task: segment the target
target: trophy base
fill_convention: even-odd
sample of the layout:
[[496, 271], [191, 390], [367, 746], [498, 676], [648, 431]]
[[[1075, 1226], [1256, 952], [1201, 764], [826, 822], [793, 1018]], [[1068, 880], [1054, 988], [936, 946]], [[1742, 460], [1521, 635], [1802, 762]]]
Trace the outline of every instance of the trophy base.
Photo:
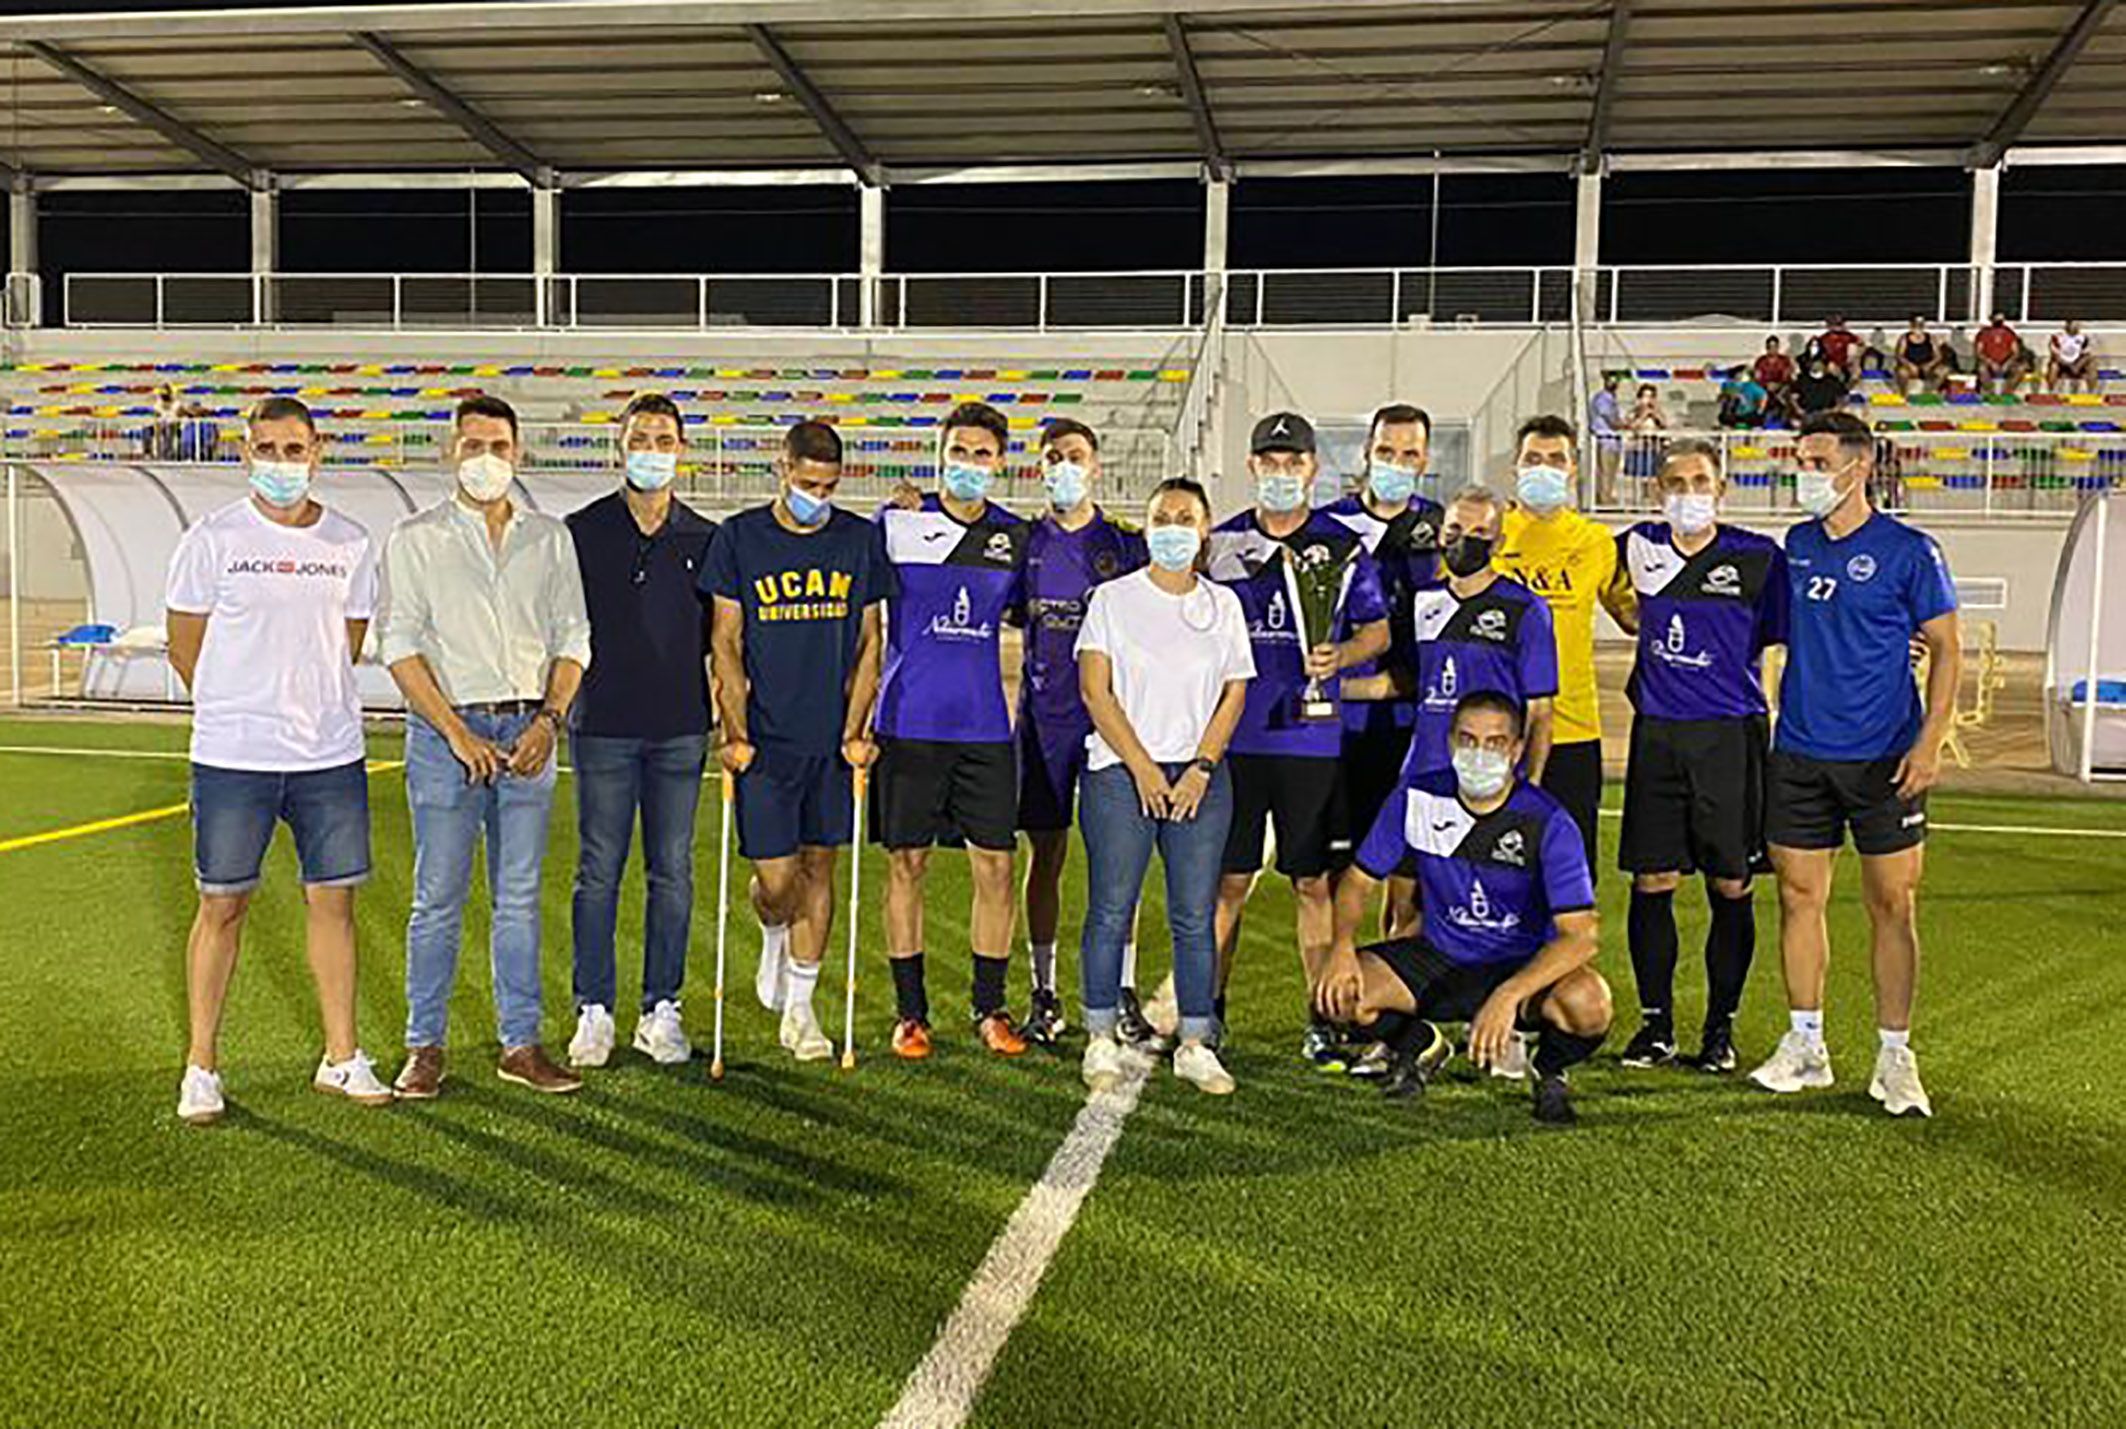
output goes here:
[[1330, 723], [1340, 720], [1340, 710], [1337, 702], [1330, 699], [1301, 699], [1298, 708], [1298, 719], [1304, 723]]

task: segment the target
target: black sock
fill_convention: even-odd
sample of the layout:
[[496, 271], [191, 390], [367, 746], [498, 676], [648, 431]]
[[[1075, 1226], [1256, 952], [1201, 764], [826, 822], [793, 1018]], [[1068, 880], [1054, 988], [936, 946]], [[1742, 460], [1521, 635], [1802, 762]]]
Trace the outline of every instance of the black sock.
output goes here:
[[1009, 964], [1008, 956], [996, 957], [975, 953], [973, 957], [972, 996], [974, 1015], [979, 1019], [1001, 1010], [1005, 1007], [1007, 975]]
[[1634, 888], [1630, 897], [1627, 926], [1629, 950], [1640, 1003], [1647, 1021], [1667, 1026], [1672, 1023], [1674, 973], [1678, 959], [1679, 941], [1673, 907], [1674, 891], [1648, 892]]
[[1221, 993], [1214, 997], [1213, 1006], [1213, 1017], [1222, 1027], [1226, 1018], [1226, 996]]
[[1604, 1036], [1587, 1037], [1566, 1033], [1546, 1023], [1539, 1035], [1532, 1063], [1536, 1076], [1545, 1078], [1558, 1076], [1571, 1067], [1590, 1058], [1604, 1041]]
[[1399, 1011], [1389, 1010], [1378, 1014], [1373, 1024], [1365, 1031], [1397, 1053], [1406, 1051], [1424, 1024], [1411, 1014]]
[[929, 1013], [925, 983], [924, 956], [919, 952], [903, 958], [889, 959], [893, 977], [898, 1016], [904, 1020], [928, 1021]]
[[1726, 1027], [1733, 1021], [1754, 956], [1756, 936], [1753, 895], [1747, 892], [1737, 898], [1726, 898], [1714, 891], [1709, 898], [1711, 920], [1705, 950], [1708, 985], [1708, 999], [1705, 1028]]

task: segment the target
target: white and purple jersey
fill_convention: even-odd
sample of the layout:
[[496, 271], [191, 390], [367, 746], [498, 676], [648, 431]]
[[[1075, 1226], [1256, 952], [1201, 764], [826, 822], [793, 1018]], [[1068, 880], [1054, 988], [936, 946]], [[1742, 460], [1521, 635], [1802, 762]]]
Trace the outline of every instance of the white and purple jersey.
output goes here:
[[[1211, 536], [1209, 574], [1239, 595], [1249, 632], [1257, 674], [1248, 686], [1244, 710], [1229, 746], [1233, 753], [1335, 758], [1341, 753], [1342, 727], [1340, 721], [1302, 722], [1297, 716], [1306, 678], [1296, 579], [1285, 548], [1298, 556], [1323, 545], [1332, 559], [1348, 559], [1342, 597], [1331, 638], [1340, 642], [1355, 628], [1387, 618], [1378, 571], [1357, 533], [1319, 510], [1282, 540], [1263, 532], [1252, 509], [1218, 525]], [[1333, 698], [1338, 682], [1333, 678], [1323, 685]]]
[[927, 494], [917, 510], [889, 506], [879, 513], [887, 554], [898, 576], [898, 593], [887, 601], [888, 640], [875, 726], [880, 734], [897, 738], [966, 743], [1006, 742], [1012, 737], [1001, 672], [1000, 629], [1007, 614], [1018, 607], [1030, 525], [991, 501], [973, 523], [963, 523], [946, 511], [936, 494]]
[[1411, 748], [1404, 764], [1404, 774], [1446, 766], [1449, 762], [1453, 710], [1462, 697], [1480, 690], [1501, 691], [1525, 706], [1533, 699], [1554, 697], [1558, 690], [1558, 664], [1552, 615], [1546, 602], [1520, 583], [1501, 575], [1475, 596], [1463, 601], [1447, 584], [1414, 595], [1412, 621], [1418, 696]]
[[1773, 539], [1721, 524], [1706, 547], [1688, 557], [1676, 549], [1667, 522], [1645, 521], [1618, 536], [1618, 565], [1627, 574], [1637, 601], [1640, 622], [1636, 660], [1627, 691], [1636, 712], [1652, 718], [1682, 721], [1726, 720], [1764, 715], [1767, 711], [1760, 671], [1762, 651], [1786, 639], [1788, 595], [1784, 553]]
[[1025, 635], [1020, 713], [1045, 729], [1076, 730], [1081, 739], [1092, 727], [1080, 695], [1075, 647], [1093, 587], [1146, 566], [1148, 558], [1143, 533], [1113, 521], [1097, 508], [1091, 521], [1076, 531], [1066, 530], [1049, 516], [1032, 523], [1027, 542], [1021, 604], [1013, 617]]
[[[1440, 585], [1439, 535], [1444, 515], [1440, 505], [1421, 497], [1413, 498], [1402, 513], [1386, 521], [1372, 512], [1360, 497], [1352, 494], [1323, 509], [1323, 514], [1357, 533], [1376, 565], [1390, 622], [1391, 640], [1386, 663], [1412, 667], [1414, 653], [1410, 615], [1414, 593]], [[1345, 729], [1354, 733], [1392, 729], [1408, 731], [1415, 721], [1415, 700], [1348, 701], [1342, 707]], [[1384, 662], [1368, 661], [1346, 672], [1353, 677], [1374, 675]]]
[[1556, 916], [1595, 907], [1593, 882], [1582, 838], [1572, 818], [1553, 797], [1528, 783], [1517, 783], [1501, 807], [1479, 817], [1463, 806], [1451, 768], [1409, 775], [1384, 805], [1356, 855], [1356, 864], [1377, 880], [1398, 874], [1418, 880], [1423, 939], [1457, 964], [1525, 963], [1553, 938]]

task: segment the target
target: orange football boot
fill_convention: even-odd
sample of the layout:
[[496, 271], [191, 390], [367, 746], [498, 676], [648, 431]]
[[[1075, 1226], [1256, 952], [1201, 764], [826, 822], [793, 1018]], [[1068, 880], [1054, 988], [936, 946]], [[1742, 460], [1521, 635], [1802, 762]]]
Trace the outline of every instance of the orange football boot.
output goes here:
[[911, 1061], [927, 1059], [933, 1051], [929, 1025], [920, 1019], [904, 1018], [897, 1021], [892, 1034], [891, 1047], [896, 1056]]
[[976, 1028], [979, 1039], [991, 1053], [1006, 1057], [1018, 1057], [1028, 1050], [1029, 1043], [1014, 1027], [1009, 1012], [998, 1010], [980, 1018]]

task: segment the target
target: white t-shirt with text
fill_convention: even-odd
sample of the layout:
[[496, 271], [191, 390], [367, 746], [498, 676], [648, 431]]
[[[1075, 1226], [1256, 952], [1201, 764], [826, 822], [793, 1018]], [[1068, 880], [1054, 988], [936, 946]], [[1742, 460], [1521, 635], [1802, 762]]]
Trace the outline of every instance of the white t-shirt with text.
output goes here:
[[171, 561], [166, 599], [168, 609], [209, 617], [192, 687], [194, 713], [190, 758], [197, 764], [236, 770], [298, 772], [337, 767], [364, 757], [364, 728], [345, 622], [373, 616], [377, 587], [375, 543], [363, 525], [328, 509], [309, 527], [285, 527], [266, 518], [249, 497], [204, 516], [185, 533]]
[[[1157, 587], [1148, 567], [1094, 587], [1075, 647], [1080, 656], [1089, 650], [1106, 655], [1112, 666], [1112, 690], [1148, 756], [1162, 764], [1192, 761], [1228, 681], [1252, 679], [1256, 670], [1242, 605], [1234, 591], [1202, 578], [1188, 595], [1176, 596]], [[1088, 737], [1088, 769], [1099, 771], [1121, 761], [1097, 731]]]

